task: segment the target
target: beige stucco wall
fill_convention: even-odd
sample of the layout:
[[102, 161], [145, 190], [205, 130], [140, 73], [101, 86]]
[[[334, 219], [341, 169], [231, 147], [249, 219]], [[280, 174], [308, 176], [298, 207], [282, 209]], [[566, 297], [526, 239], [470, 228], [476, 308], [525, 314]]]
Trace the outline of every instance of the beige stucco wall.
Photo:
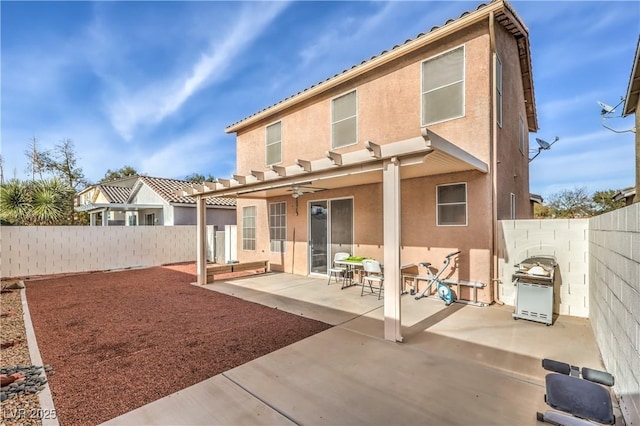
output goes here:
[[[454, 269], [449, 272], [453, 278], [483, 282], [489, 284], [491, 255], [491, 229], [488, 225], [490, 217], [484, 206], [490, 190], [486, 183], [486, 176], [477, 172], [465, 172], [432, 177], [416, 178], [402, 181], [401, 227], [402, 231], [401, 264], [429, 261], [439, 268], [447, 252], [462, 250]], [[295, 214], [295, 200], [291, 197], [277, 197], [267, 200], [273, 202], [285, 201], [287, 205], [287, 246], [285, 254], [271, 253], [269, 249], [268, 210], [266, 200], [254, 199], [238, 199], [238, 258], [242, 261], [269, 259], [272, 269], [302, 275], [309, 274], [307, 257], [308, 247], [308, 201], [352, 197], [354, 206], [354, 239], [353, 254], [382, 259], [383, 249], [382, 184], [372, 184], [325, 191], [298, 197], [298, 215]], [[451, 182], [466, 182], [468, 194], [468, 212], [469, 222], [467, 226], [436, 226], [436, 185]], [[257, 249], [253, 251], [242, 250], [242, 208], [246, 206], [257, 206]], [[489, 288], [479, 292], [479, 300], [490, 302]], [[460, 296], [469, 300], [470, 295], [464, 287]]]
[[331, 99], [356, 88], [358, 101], [358, 144], [335, 150], [342, 153], [363, 149], [365, 141], [370, 140], [381, 145], [421, 135], [421, 63], [426, 59], [464, 44], [466, 59], [465, 101], [465, 116], [430, 126], [432, 130], [484, 161], [489, 162], [490, 149], [488, 142], [490, 134], [490, 82], [488, 75], [490, 64], [488, 25], [479, 24], [461, 33], [459, 37], [448, 37], [437, 43], [423, 48], [407, 57], [353, 80], [348, 86], [344, 85], [325, 93], [321, 96], [296, 108], [268, 118], [238, 133], [237, 140], [237, 174], [250, 174], [251, 170], [267, 170], [265, 148], [266, 126], [282, 119], [282, 143], [283, 165], [295, 164], [296, 158], [312, 160], [324, 157], [325, 151], [331, 150], [331, 127], [330, 123]]
[[[424, 60], [459, 46], [465, 45], [465, 112], [463, 117], [431, 125], [429, 129], [493, 167], [492, 145], [495, 134], [498, 161], [496, 171], [498, 219], [510, 218], [510, 193], [516, 193], [518, 218], [529, 218], [531, 214], [528, 183], [528, 143], [523, 154], [518, 148], [518, 119], [521, 114], [528, 129], [517, 43], [500, 25], [496, 25], [496, 47], [503, 64], [503, 127], [493, 127], [493, 87], [491, 77], [493, 58], [490, 46], [488, 19], [438, 41], [296, 106], [272, 115], [241, 130], [237, 135], [237, 174], [248, 175], [253, 170], [267, 170], [265, 159], [266, 125], [282, 120], [282, 166], [294, 165], [297, 159], [312, 160], [324, 158], [326, 151], [331, 150], [331, 99], [356, 88], [358, 111], [358, 144], [334, 150], [341, 153], [364, 149], [364, 142], [369, 140], [380, 145], [421, 136], [421, 65]], [[493, 178], [491, 169], [487, 175], [477, 172], [454, 173], [402, 180], [401, 264], [428, 261], [439, 267], [446, 253], [462, 250], [452, 276], [460, 279], [485, 282], [488, 287], [479, 294], [480, 301], [491, 302], [490, 292], [493, 215], [492, 204]], [[373, 184], [319, 192], [298, 197], [298, 214], [295, 213], [295, 200], [290, 197], [282, 197], [265, 200], [238, 200], [238, 258], [242, 261], [269, 259], [273, 269], [305, 275], [309, 273], [307, 260], [308, 244], [307, 202], [311, 200], [354, 197], [354, 254], [383, 258], [382, 184]], [[469, 224], [462, 227], [436, 227], [436, 184], [467, 182]], [[287, 251], [283, 254], [269, 253], [267, 202], [287, 201]], [[242, 206], [258, 205], [257, 233], [257, 251], [242, 251]], [[462, 298], [470, 298], [463, 289]]]
[[[496, 170], [498, 194], [497, 201], [498, 219], [511, 219], [510, 193], [514, 193], [516, 197], [516, 219], [527, 219], [532, 217], [529, 192], [528, 141], [529, 136], [520, 65], [519, 61], [509, 60], [511, 58], [518, 58], [518, 48], [515, 40], [504, 28], [498, 25], [496, 29], [496, 51], [501, 59], [503, 67], [503, 116], [502, 127], [497, 126], [497, 165]], [[520, 151], [519, 144], [519, 116], [523, 118], [525, 126], [525, 143], [524, 152]]]

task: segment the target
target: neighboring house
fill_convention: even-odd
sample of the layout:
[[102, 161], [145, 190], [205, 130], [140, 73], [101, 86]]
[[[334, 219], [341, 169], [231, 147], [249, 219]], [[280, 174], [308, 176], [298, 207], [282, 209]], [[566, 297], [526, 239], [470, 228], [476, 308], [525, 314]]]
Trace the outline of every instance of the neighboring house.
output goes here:
[[636, 187], [630, 187], [617, 191], [612, 197], [614, 201], [624, 201], [626, 206], [633, 204], [636, 193]]
[[635, 186], [632, 198], [627, 198], [627, 203], [632, 202], [640, 202], [640, 135], [637, 130], [640, 129], [640, 115], [638, 111], [640, 108], [640, 37], [639, 37], [626, 95], [622, 114], [624, 117], [635, 113], [635, 157], [636, 161]]
[[[179, 225], [193, 225], [197, 224], [196, 205], [196, 200], [191, 197], [178, 196], [174, 193], [181, 188], [191, 185], [189, 181], [143, 176], [135, 176], [90, 186], [77, 194], [75, 211], [89, 212], [91, 226], [139, 226], [162, 225], [166, 226]], [[211, 225], [217, 225], [222, 228], [226, 225], [236, 225], [236, 200], [232, 198], [208, 197], [206, 201], [206, 224]]]
[[544, 205], [544, 201], [542, 196], [538, 194], [531, 193], [530, 195], [530, 199], [531, 217], [533, 218], [535, 215], [535, 205], [540, 205], [540, 206]]
[[[498, 219], [530, 218], [532, 213], [529, 189], [528, 132], [538, 130], [533, 85], [528, 30], [508, 2], [494, 1], [418, 36], [227, 127], [226, 132], [237, 134], [237, 175], [187, 191], [201, 201], [206, 196], [238, 197], [238, 261], [269, 259], [272, 269], [296, 274], [325, 276], [337, 251], [376, 258], [384, 264], [385, 339], [401, 341], [400, 314], [401, 265], [428, 261], [439, 268], [446, 253], [461, 250], [454, 267], [453, 277], [487, 283], [486, 288], [479, 291], [479, 299], [487, 304], [497, 299], [498, 269]], [[198, 282], [204, 283], [204, 263], [199, 255]], [[470, 291], [463, 287], [459, 298], [470, 299]]]

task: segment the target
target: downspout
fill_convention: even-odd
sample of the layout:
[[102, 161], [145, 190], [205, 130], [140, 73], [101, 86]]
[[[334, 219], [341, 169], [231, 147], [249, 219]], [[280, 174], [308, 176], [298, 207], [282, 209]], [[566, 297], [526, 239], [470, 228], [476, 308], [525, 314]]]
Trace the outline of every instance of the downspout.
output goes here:
[[497, 131], [497, 106], [496, 89], [497, 85], [496, 66], [496, 50], [495, 27], [495, 15], [492, 10], [489, 15], [489, 23], [491, 74], [491, 132], [491, 168], [492, 190], [491, 198], [492, 202], [492, 241], [491, 256], [492, 254], [490, 277], [491, 275], [491, 283], [490, 288], [492, 301], [503, 306], [504, 303], [499, 300], [499, 284], [500, 280], [498, 274], [498, 239], [497, 206]]

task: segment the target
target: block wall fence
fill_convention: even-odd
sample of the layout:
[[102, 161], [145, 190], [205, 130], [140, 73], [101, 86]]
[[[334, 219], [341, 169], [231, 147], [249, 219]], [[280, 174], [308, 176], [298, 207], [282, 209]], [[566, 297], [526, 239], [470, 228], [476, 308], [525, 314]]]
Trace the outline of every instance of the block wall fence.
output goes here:
[[499, 294], [500, 300], [509, 305], [515, 305], [516, 289], [512, 281], [512, 275], [516, 270], [515, 264], [535, 255], [555, 255], [558, 265], [555, 275], [554, 313], [587, 318], [589, 314], [589, 298], [588, 219], [555, 219], [553, 220], [515, 220], [501, 221], [499, 228], [499, 265], [500, 277]]
[[124, 226], [102, 227], [76, 226], [43, 226], [25, 227], [3, 226], [0, 230], [0, 278], [21, 277], [38, 275], [81, 272], [155, 266], [163, 264], [196, 261], [196, 226], [146, 226], [132, 227]]
[[620, 406], [627, 425], [640, 425], [640, 202], [622, 209], [592, 218], [589, 223], [589, 274], [590, 318], [592, 327], [606, 367], [616, 378], [615, 392], [620, 400]]

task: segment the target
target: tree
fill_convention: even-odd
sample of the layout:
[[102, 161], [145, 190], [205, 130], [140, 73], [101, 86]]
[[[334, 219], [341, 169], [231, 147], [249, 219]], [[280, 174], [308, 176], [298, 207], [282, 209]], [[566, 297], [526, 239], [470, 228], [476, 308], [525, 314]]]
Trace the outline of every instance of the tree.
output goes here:
[[605, 191], [596, 191], [593, 195], [592, 200], [594, 204], [594, 213], [599, 214], [605, 213], [611, 211], [621, 208], [625, 206], [624, 200], [616, 201], [612, 198], [617, 191], [615, 190], [607, 190]]
[[215, 177], [214, 177], [210, 174], [208, 174], [205, 178], [205, 176], [199, 173], [193, 173], [191, 174], [186, 176], [185, 179], [186, 181], [194, 183], [202, 183], [206, 181], [211, 182], [215, 181]]
[[0, 219], [5, 223], [13, 225], [67, 225], [74, 219], [68, 214], [73, 211], [73, 198], [75, 191], [64, 182], [56, 177], [37, 181], [21, 181], [17, 179], [11, 179], [7, 183], [0, 185]]
[[111, 169], [108, 169], [103, 178], [98, 183], [105, 183], [127, 177], [135, 176], [139, 176], [139, 174], [132, 166], [125, 165], [125, 166], [117, 170], [112, 171]]
[[52, 172], [70, 187], [77, 191], [88, 184], [84, 176], [82, 168], [77, 165], [78, 159], [74, 150], [74, 145], [71, 139], [62, 139], [54, 148], [45, 159], [45, 166], [47, 170]]
[[552, 217], [557, 218], [573, 218], [588, 217], [592, 215], [593, 211], [593, 203], [592, 198], [587, 192], [586, 187], [577, 187], [573, 189], [565, 189], [550, 196], [548, 206], [551, 211]]
[[25, 155], [27, 156], [28, 160], [27, 172], [31, 174], [31, 180], [34, 181], [36, 180], [36, 173], [40, 179], [43, 179], [43, 173], [47, 170], [47, 165], [50, 161], [50, 157], [48, 151], [41, 151], [38, 149], [37, 140], [34, 136], [30, 141], [29, 149], [25, 150]]

